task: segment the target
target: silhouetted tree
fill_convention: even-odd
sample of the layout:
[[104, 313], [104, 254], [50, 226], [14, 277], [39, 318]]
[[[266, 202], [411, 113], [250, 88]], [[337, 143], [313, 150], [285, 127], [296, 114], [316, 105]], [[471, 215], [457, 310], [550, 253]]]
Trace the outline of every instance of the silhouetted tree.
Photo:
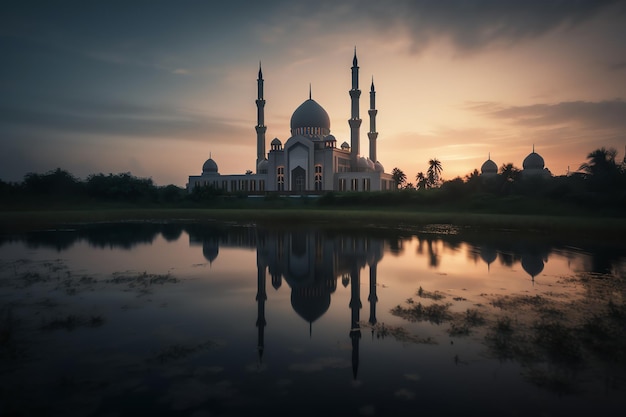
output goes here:
[[139, 201], [155, 201], [158, 195], [158, 191], [150, 178], [138, 178], [133, 176], [129, 173], [114, 174], [105, 175], [101, 173], [90, 175], [87, 179], [86, 184], [87, 194], [93, 198], [117, 200], [134, 202]]
[[588, 162], [582, 163], [579, 169], [587, 174], [589, 182], [589, 187], [594, 191], [604, 191], [615, 188], [626, 182], [626, 173], [616, 161], [617, 151], [613, 148], [606, 148], [602, 147], [591, 152], [587, 156]]
[[403, 188], [404, 183], [405, 183], [407, 178], [405, 173], [397, 167], [392, 169], [392, 179], [394, 180], [396, 184], [396, 188]]
[[64, 196], [81, 194], [83, 184], [72, 175], [66, 171], [57, 168], [44, 174], [31, 173], [27, 173], [22, 184], [23, 189], [27, 194], [38, 195], [45, 195]]
[[605, 177], [609, 176], [618, 169], [616, 162], [617, 151], [613, 148], [606, 149], [604, 146], [591, 152], [587, 156], [588, 162], [582, 163], [579, 169], [590, 175], [601, 177]]
[[419, 172], [416, 176], [416, 187], [419, 191], [419, 189], [424, 189], [428, 188], [428, 181], [426, 177], [423, 173], [424, 172]]
[[434, 158], [429, 161], [429, 167], [427, 171], [427, 175], [428, 185], [430, 188], [437, 187], [440, 183], [441, 174], [443, 170], [441, 163], [438, 159]]
[[521, 172], [521, 170], [513, 165], [512, 163], [506, 163], [508, 164], [503, 164], [500, 169], [500, 175], [508, 182], [514, 182], [518, 180], [520, 176]]
[[173, 185], [167, 185], [158, 189], [159, 197], [159, 201], [167, 203], [173, 203], [182, 201], [187, 195], [187, 191], [183, 188]]

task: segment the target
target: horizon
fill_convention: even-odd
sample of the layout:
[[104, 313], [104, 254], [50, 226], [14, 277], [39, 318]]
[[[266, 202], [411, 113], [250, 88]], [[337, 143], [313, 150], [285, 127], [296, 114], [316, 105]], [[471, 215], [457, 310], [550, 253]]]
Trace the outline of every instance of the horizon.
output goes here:
[[242, 174], [256, 167], [256, 81], [260, 61], [263, 69], [265, 99], [266, 151], [275, 136], [284, 143], [289, 137], [289, 120], [294, 110], [311, 95], [328, 113], [336, 143], [349, 142], [350, 68], [356, 46], [360, 76], [361, 151], [366, 157], [370, 82], [373, 78], [376, 90], [378, 158], [389, 174], [397, 166], [413, 184], [417, 173], [427, 171], [429, 159], [437, 158], [443, 166], [443, 179], [463, 178], [491, 158], [499, 168], [508, 162], [519, 168], [533, 149], [544, 158], [545, 165], [555, 177], [577, 171], [589, 153], [601, 147], [616, 149], [620, 161], [626, 151], [626, 12], [625, 0], [568, 2], [458, 1], [435, 4], [425, 1], [400, 1], [388, 4], [372, 1], [316, 2], [274, 0], [262, 4], [234, 1], [214, 11], [210, 4], [162, 1], [154, 3], [23, 2], [11, 5], [0, 19], [0, 38], [7, 64], [0, 72], [0, 179], [9, 182], [21, 181], [28, 172], [43, 173], [60, 168], [80, 178], [99, 173], [128, 173], [141, 178], [151, 178], [155, 184], [185, 186], [189, 175], [198, 175], [210, 154], [217, 163], [221, 174]]

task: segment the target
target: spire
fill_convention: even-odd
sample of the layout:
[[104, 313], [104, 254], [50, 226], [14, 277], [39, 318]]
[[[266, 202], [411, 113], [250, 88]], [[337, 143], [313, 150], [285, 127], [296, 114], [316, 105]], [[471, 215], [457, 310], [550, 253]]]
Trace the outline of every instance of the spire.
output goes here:
[[376, 94], [374, 85], [373, 76], [372, 77], [371, 87], [370, 94], [370, 108], [368, 112], [370, 119], [370, 128], [367, 134], [369, 139], [369, 157], [375, 164], [377, 161], [377, 156], [376, 141], [378, 134], [376, 130], [376, 118], [377, 112], [375, 102], [375, 96]]
[[355, 172], [357, 169], [357, 160], [360, 153], [359, 147], [360, 137], [360, 126], [362, 121], [359, 115], [359, 99], [362, 91], [359, 88], [359, 69], [356, 54], [356, 46], [355, 48], [353, 61], [353, 65], [351, 69], [352, 75], [352, 87], [349, 93], [351, 100], [351, 116], [348, 122], [350, 127], [351, 135], [351, 150], [352, 168]]
[[259, 60], [259, 67], [257, 85], [258, 94], [255, 102], [257, 107], [257, 123], [255, 127], [257, 135], [257, 174], [258, 172], [258, 167], [261, 161], [265, 160], [265, 139], [266, 127], [264, 123], [264, 111], [265, 101], [263, 97], [264, 95], [264, 83], [261, 64]]

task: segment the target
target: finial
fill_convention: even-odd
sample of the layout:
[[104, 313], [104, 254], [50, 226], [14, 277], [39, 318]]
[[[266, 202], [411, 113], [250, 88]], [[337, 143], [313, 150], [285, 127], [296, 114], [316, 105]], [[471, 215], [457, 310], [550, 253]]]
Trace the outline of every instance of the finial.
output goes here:
[[259, 79], [262, 79], [262, 72], [261, 61], [259, 61], [259, 70], [258, 75]]
[[311, 83], [309, 83], [309, 84], [309, 100], [313, 99], [312, 98], [311, 85]]
[[488, 154], [488, 160], [490, 160], [490, 151]]
[[356, 46], [354, 48], [354, 52], [353, 65], [355, 68], [358, 64], [356, 52]]
[[371, 92], [375, 92], [375, 90], [373, 76], [372, 77], [371, 88]]
[[532, 152], [535, 153], [535, 146], [533, 142]]

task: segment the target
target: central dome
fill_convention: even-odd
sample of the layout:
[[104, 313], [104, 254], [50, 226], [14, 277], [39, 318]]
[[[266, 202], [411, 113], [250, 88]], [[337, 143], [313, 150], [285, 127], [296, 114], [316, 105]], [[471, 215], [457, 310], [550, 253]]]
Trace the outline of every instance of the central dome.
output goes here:
[[317, 102], [312, 99], [308, 99], [299, 106], [294, 112], [291, 118], [291, 134], [294, 135], [317, 136], [326, 136], [330, 134], [330, 120], [327, 112]]

